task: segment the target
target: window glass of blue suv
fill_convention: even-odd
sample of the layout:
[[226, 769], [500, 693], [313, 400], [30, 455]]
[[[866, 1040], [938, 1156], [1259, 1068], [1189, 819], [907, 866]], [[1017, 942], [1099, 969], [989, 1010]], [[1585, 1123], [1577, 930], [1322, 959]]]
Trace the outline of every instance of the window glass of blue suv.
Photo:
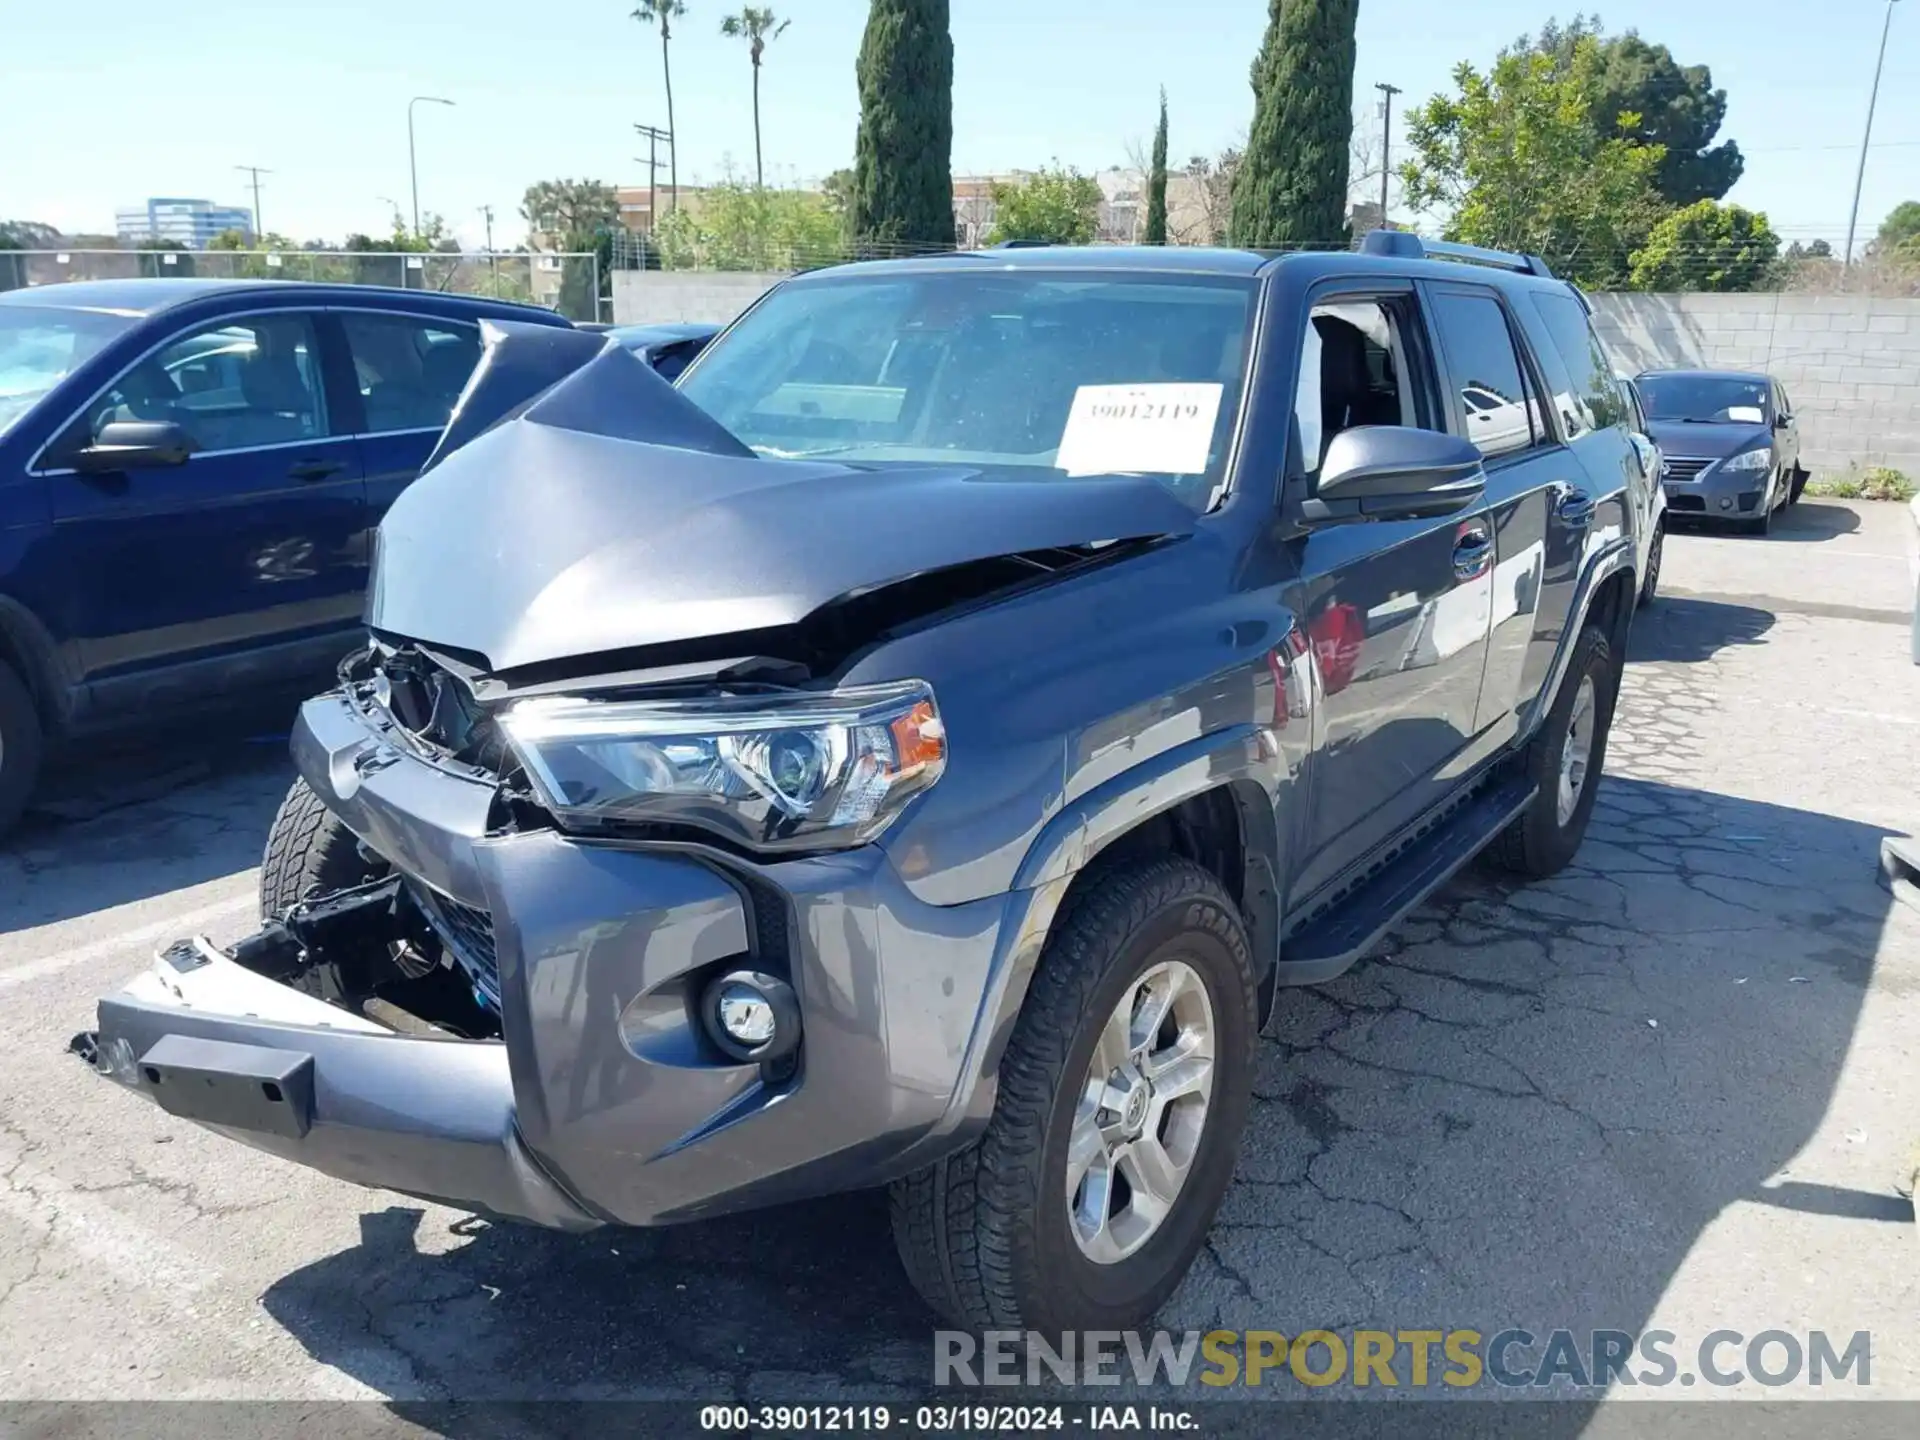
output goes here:
[[167, 421], [181, 426], [202, 454], [300, 442], [328, 434], [315, 342], [307, 316], [283, 313], [220, 321], [168, 343], [132, 367], [92, 402], [86, 422], [95, 440], [105, 425], [118, 421]]
[[1488, 460], [1525, 450], [1544, 438], [1504, 310], [1491, 295], [1448, 290], [1432, 296], [1431, 314], [1459, 400], [1465, 434]]

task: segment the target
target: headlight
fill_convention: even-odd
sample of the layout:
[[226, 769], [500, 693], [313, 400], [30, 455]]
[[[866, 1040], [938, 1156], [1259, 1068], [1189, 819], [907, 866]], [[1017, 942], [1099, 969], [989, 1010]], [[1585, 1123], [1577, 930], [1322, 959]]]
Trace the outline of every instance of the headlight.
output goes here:
[[1725, 472], [1737, 472], [1764, 471], [1770, 468], [1772, 459], [1771, 448], [1763, 446], [1734, 456], [1722, 462], [1720, 469]]
[[912, 796], [930, 787], [944, 771], [945, 735], [930, 688], [915, 681], [827, 693], [620, 701], [571, 698], [522, 702], [506, 712], [501, 723], [541, 800], [565, 827], [597, 828], [609, 824], [673, 824], [698, 827], [755, 849], [823, 849], [861, 845], [884, 830]]

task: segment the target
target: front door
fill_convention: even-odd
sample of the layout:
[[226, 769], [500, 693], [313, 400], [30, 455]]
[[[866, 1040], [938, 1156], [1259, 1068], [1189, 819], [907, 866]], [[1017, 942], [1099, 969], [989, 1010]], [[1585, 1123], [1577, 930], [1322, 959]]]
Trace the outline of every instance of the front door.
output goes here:
[[72, 577], [69, 617], [88, 679], [107, 708], [214, 700], [231, 683], [283, 683], [312, 672], [324, 677], [328, 649], [338, 649], [358, 619], [365, 574], [354, 553], [366, 506], [355, 443], [330, 424], [312, 315], [275, 311], [213, 322], [157, 349], [96, 397], [68, 443], [84, 443], [112, 420], [165, 420], [181, 424], [198, 448], [184, 463], [101, 475], [55, 473], [48, 480], [58, 558]]
[[[1479, 505], [1446, 517], [1319, 529], [1297, 543], [1308, 631], [1320, 679], [1319, 744], [1311, 763], [1306, 858], [1292, 888], [1296, 900], [1320, 888], [1445, 793], [1444, 767], [1471, 741], [1486, 652], [1494, 552], [1488, 515]], [[1332, 435], [1352, 426], [1390, 424], [1443, 429], [1443, 411], [1432, 365], [1433, 345], [1411, 288], [1386, 295], [1340, 294], [1313, 306], [1296, 413], [1303, 459], [1315, 469]]]

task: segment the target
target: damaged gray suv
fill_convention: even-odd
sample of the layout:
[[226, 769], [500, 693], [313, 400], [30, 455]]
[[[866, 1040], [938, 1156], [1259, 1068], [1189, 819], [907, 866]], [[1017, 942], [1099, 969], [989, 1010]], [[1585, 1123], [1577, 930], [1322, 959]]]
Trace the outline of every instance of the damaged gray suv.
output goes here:
[[1637, 583], [1626, 467], [1639, 463], [1583, 299], [1536, 260], [1390, 235], [1349, 254], [1033, 248], [844, 267], [776, 286], [671, 385], [602, 336], [499, 324], [430, 465], [382, 523], [367, 614], [371, 642], [298, 717], [295, 784], [273, 826], [262, 873], [263, 929], [229, 949], [184, 939], [117, 995], [76, 1045], [106, 1075], [184, 1118], [334, 1176], [544, 1226], [655, 1225], [886, 1184], [904, 1268], [935, 1309], [961, 1325], [1115, 1329], [1146, 1321], [1187, 1271], [1232, 1177], [1262, 1028], [1290, 986], [1334, 978], [1478, 851], [1539, 877], [1573, 856], [1593, 806]]

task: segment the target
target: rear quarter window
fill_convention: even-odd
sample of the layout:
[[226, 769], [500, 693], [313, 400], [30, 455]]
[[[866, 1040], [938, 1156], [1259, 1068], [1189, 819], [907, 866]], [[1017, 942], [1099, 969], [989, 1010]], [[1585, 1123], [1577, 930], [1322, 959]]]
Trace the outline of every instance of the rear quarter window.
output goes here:
[[1555, 386], [1565, 385], [1553, 398], [1553, 409], [1559, 414], [1568, 439], [1623, 423], [1627, 418], [1613, 367], [1585, 309], [1570, 295], [1536, 291], [1531, 298], [1550, 344], [1550, 353], [1541, 357]]

